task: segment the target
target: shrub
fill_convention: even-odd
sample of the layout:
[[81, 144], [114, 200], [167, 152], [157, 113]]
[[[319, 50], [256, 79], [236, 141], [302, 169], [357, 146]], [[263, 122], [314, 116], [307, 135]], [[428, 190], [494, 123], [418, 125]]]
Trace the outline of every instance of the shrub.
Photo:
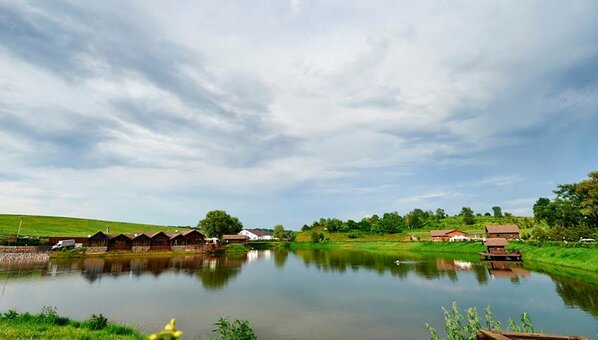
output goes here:
[[215, 340], [256, 340], [257, 338], [249, 324], [249, 322], [245, 320], [236, 320], [232, 322], [225, 318], [220, 318], [215, 324], [218, 328], [214, 331], [219, 333]]
[[107, 327], [108, 323], [108, 320], [102, 314], [96, 315], [97, 314], [92, 314], [91, 318], [86, 322], [86, 326], [92, 330], [101, 330]]
[[19, 316], [18, 312], [15, 311], [17, 310], [11, 309], [6, 312], [2, 314], [2, 318], [5, 319], [15, 319]]
[[[485, 309], [485, 327], [482, 326], [481, 320], [478, 314], [477, 308], [473, 307], [467, 308], [465, 317], [459, 310], [455, 301], [453, 302], [451, 311], [442, 306], [445, 322], [445, 329], [448, 340], [476, 340], [478, 331], [483, 328], [495, 331], [501, 331], [501, 323], [495, 319], [489, 305]], [[522, 313], [521, 318], [521, 327], [513, 319], [509, 318], [508, 330], [514, 332], [534, 332], [530, 317], [527, 313]], [[431, 334], [431, 339], [436, 340], [441, 339], [436, 330], [426, 322], [426, 327]], [[465, 320], [468, 324], [463, 324]]]

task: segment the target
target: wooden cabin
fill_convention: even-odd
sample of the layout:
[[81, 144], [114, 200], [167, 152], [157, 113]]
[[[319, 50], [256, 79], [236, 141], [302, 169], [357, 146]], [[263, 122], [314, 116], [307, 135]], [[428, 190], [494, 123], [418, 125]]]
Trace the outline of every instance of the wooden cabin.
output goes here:
[[104, 234], [104, 233], [100, 231], [93, 235], [88, 238], [88, 246], [93, 247], [104, 247], [108, 246], [108, 239], [109, 239], [108, 235]]
[[506, 251], [505, 247], [508, 243], [507, 239], [503, 238], [488, 238], [484, 243], [487, 249], [487, 253], [481, 253], [482, 258], [486, 260], [514, 260], [518, 261], [521, 260], [521, 255], [518, 251], [508, 252]]
[[169, 242], [170, 246], [183, 246], [187, 245], [187, 239], [183, 234], [177, 233], [169, 233], [168, 235], [170, 239], [169, 238]]
[[507, 239], [503, 238], [489, 238], [484, 242], [484, 246], [488, 247], [487, 248], [488, 253], [493, 254], [503, 254], [507, 251], [505, 251], [505, 246], [509, 244], [508, 243]]
[[166, 234], [163, 232], [158, 232], [151, 235], [150, 250], [169, 250], [171, 249], [170, 244], [170, 237]]
[[139, 233], [137, 234], [130, 234], [126, 235], [132, 240], [132, 246], [135, 247], [149, 247], [151, 243], [151, 239], [149, 235], [143, 233]]
[[514, 239], [518, 239], [520, 236], [520, 230], [517, 225], [513, 224], [507, 225], [493, 225], [485, 227], [486, 234], [488, 238], [497, 238]]
[[132, 241], [127, 235], [121, 234], [117, 234], [119, 235], [107, 235], [108, 237], [108, 250], [131, 250], [132, 248]]
[[201, 245], [205, 243], [205, 237], [203, 234], [196, 230], [192, 230], [184, 233], [183, 234], [187, 240], [187, 245]]
[[245, 235], [223, 235], [223, 239], [225, 244], [235, 244], [233, 243], [243, 244], [248, 243], [248, 237]]
[[431, 230], [430, 233], [431, 238], [433, 242], [444, 242], [455, 236], [466, 236], [466, 233], [455, 229], [452, 229], [448, 230]]

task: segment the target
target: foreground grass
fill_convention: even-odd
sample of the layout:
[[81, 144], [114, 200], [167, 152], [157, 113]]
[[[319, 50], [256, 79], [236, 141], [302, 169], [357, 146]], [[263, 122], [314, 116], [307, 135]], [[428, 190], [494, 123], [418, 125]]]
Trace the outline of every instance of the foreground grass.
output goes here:
[[[404, 252], [429, 252], [451, 254], [477, 254], [486, 250], [481, 242], [386, 242], [382, 241], [368, 242], [353, 242], [325, 242], [321, 243], [301, 242], [295, 242], [290, 245], [290, 249], [335, 249], [358, 250], [389, 253]], [[511, 242], [507, 248], [520, 251], [523, 255], [524, 260], [570, 268], [598, 273], [598, 246], [590, 247], [577, 247], [569, 245], [545, 244], [539, 245], [520, 242]]]
[[19, 235], [24, 235], [44, 237], [53, 236], [77, 236], [84, 237], [97, 232], [106, 230], [106, 226], [110, 226], [110, 233], [133, 233], [143, 231], [149, 231], [153, 232], [162, 231], [173, 231], [173, 227], [145, 224], [109, 221], [90, 219], [48, 216], [18, 215], [0, 214], [0, 234], [11, 235], [16, 235], [21, 218], [23, 221]]
[[56, 315], [54, 311], [50, 310], [37, 314], [22, 313], [18, 314], [10, 311], [0, 316], [0, 337], [3, 339], [116, 339], [144, 339], [145, 337], [140, 333], [132, 328], [111, 323], [98, 322], [93, 318], [86, 321], [75, 321], [68, 318]]

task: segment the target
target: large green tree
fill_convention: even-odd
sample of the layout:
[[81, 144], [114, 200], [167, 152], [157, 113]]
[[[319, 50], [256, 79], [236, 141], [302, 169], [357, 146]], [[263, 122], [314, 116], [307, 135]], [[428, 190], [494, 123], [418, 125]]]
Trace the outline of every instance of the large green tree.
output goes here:
[[286, 239], [286, 235], [284, 227], [281, 225], [279, 224], [275, 226], [273, 232], [273, 237], [277, 238], [281, 240]]
[[225, 234], [236, 234], [240, 232], [243, 228], [242, 224], [237, 217], [231, 216], [226, 212], [222, 210], [215, 210], [207, 212], [205, 218], [199, 221], [198, 226], [206, 236], [210, 237], [214, 237], [221, 238]]
[[589, 178], [581, 181], [576, 187], [576, 191], [580, 196], [580, 205], [581, 207], [580, 212], [586, 217], [588, 226], [594, 228], [598, 228], [598, 171], [593, 171], [588, 174]]
[[475, 223], [475, 218], [473, 210], [469, 207], [463, 207], [460, 213], [460, 215], [463, 219], [464, 223], [468, 225], [471, 225]]
[[493, 212], [493, 216], [496, 218], [499, 218], [503, 217], [502, 210], [500, 206], [493, 206], [492, 208]]

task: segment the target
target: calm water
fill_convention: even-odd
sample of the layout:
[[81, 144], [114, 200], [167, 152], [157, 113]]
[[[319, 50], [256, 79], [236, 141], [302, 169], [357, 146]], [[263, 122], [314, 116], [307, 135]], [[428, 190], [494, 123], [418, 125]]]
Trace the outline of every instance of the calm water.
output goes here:
[[[212, 335], [213, 323], [221, 316], [250, 320], [260, 339], [429, 339], [423, 323], [428, 322], [441, 331], [443, 324], [441, 308], [456, 300], [461, 307], [476, 306], [481, 310], [490, 303], [498, 318], [503, 321], [509, 316], [517, 317], [523, 310], [531, 314], [535, 327], [547, 332], [584, 335], [598, 339], [598, 286], [574, 279], [540, 273], [525, 268], [478, 263], [475, 258], [453, 259], [406, 254], [392, 256], [346, 251], [254, 251], [240, 258], [199, 256], [151, 258], [54, 260], [40, 264], [22, 264], [17, 267], [0, 264], [0, 311], [15, 307], [21, 311], [38, 312], [44, 305], [57, 307], [60, 314], [80, 319], [88, 318], [92, 313], [102, 313], [111, 319], [139, 326], [144, 331], [157, 330], [171, 318], [175, 316], [181, 329], [192, 339]], [[405, 261], [398, 265], [393, 262], [397, 259]]]

